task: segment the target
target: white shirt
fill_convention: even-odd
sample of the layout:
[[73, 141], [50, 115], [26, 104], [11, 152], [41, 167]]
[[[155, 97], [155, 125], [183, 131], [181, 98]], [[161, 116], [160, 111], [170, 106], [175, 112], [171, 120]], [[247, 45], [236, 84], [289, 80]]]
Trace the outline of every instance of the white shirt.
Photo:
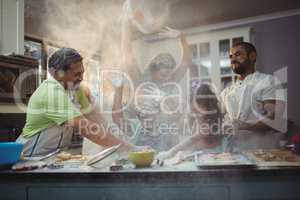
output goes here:
[[223, 90], [220, 96], [223, 106], [224, 106], [230, 120], [239, 120], [252, 123], [259, 120], [260, 115], [263, 112], [262, 107], [262, 102], [266, 100], [278, 100], [286, 102], [286, 95], [284, 90], [281, 86], [278, 80], [273, 76], [257, 72], [253, 72], [255, 73], [249, 75], [243, 80], [238, 80], [233, 84]]
[[[230, 86], [224, 89], [221, 94], [220, 98], [222, 105], [226, 112], [225, 119], [230, 121], [239, 120], [247, 123], [254, 124], [258, 122], [262, 118], [264, 113], [263, 106], [263, 101], [268, 100], [278, 100], [286, 102], [286, 91], [282, 87], [280, 83], [274, 76], [265, 74], [259, 72], [255, 72], [249, 75], [243, 80], [238, 80]], [[253, 143], [250, 148], [258, 148], [272, 146], [273, 148], [275, 144], [267, 145], [272, 142], [272, 138], [266, 137], [266, 133], [262, 133], [246, 131], [242, 131], [249, 134], [242, 133], [238, 134], [239, 140], [245, 140], [246, 146], [250, 146], [247, 144]], [[282, 126], [286, 125], [283, 121]], [[282, 127], [279, 129], [284, 130], [284, 127]]]

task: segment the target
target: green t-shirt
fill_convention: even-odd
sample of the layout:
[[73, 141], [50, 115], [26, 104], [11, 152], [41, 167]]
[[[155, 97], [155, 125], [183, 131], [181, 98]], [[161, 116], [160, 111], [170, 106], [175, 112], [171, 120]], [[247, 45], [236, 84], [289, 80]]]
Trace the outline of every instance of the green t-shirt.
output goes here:
[[[75, 106], [67, 92], [61, 84], [53, 78], [51, 77], [44, 81], [33, 94], [30, 99], [27, 108], [26, 123], [22, 133], [25, 138], [28, 138], [33, 136], [37, 133], [45, 129], [55, 125], [59, 125], [69, 120], [82, 115], [82, 112]], [[80, 105], [82, 111], [87, 112], [91, 110], [91, 106], [88, 100], [84, 93], [81, 87], [74, 95], [77, 101]]]
[[80, 103], [80, 109], [81, 113], [86, 114], [86, 113], [90, 113], [91, 112], [93, 108], [91, 103], [90, 101], [86, 95], [83, 88], [81, 86], [77, 91], [76, 89], [75, 96], [74, 94], [76, 101], [76, 103], [77, 101], [79, 105]]

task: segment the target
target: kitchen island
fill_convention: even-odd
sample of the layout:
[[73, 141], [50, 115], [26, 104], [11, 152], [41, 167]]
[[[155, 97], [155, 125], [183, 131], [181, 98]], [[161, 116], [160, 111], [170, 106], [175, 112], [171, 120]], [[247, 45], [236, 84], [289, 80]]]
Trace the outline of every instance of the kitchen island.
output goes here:
[[184, 200], [188, 199], [209, 200], [244, 200], [248, 199], [259, 200], [296, 200], [300, 199], [300, 167], [264, 167], [260, 166], [255, 168], [241, 169], [198, 169], [193, 162], [185, 162], [172, 167], [164, 166], [165, 167], [156, 166], [146, 169], [137, 169], [133, 168], [114, 172], [107, 169], [97, 169], [89, 167], [85, 167], [78, 169], [68, 168], [53, 170], [47, 168], [26, 172], [0, 171], [0, 199], [11, 200], [51, 200], [70, 199], [75, 200], [80, 199], [97, 200], [108, 199], [112, 200], [141, 199], [146, 200], [155, 199], [172, 200], [177, 199]]

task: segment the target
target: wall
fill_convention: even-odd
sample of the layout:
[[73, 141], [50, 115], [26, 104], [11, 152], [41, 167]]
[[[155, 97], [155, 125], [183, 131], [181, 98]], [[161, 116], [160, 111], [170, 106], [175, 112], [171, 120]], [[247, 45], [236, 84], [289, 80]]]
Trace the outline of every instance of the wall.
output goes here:
[[0, 24], [1, 25], [0, 32], [1, 30], [0, 39], [0, 54], [7, 54], [13, 52], [17, 53], [18, 54], [23, 54], [24, 50], [24, 44], [23, 46], [24, 40], [24, 0], [0, 0], [1, 8], [0, 6], [1, 11], [0, 18], [1, 23]]
[[287, 65], [288, 69], [288, 115], [290, 119], [300, 125], [300, 111], [299, 104], [300, 96], [299, 87], [300, 81], [299, 77], [300, 71], [299, 61], [300, 43], [300, 15], [292, 16], [278, 19], [262, 22], [254, 23], [250, 24], [254, 30], [254, 37], [253, 39], [258, 51], [258, 61], [257, 66], [258, 70], [268, 73], [272, 73], [281, 68]]
[[[0, 0], [0, 55], [7, 54], [14, 52], [18, 54], [23, 54], [24, 50], [24, 0]], [[20, 113], [25, 112], [12, 104], [0, 104], [0, 113]]]

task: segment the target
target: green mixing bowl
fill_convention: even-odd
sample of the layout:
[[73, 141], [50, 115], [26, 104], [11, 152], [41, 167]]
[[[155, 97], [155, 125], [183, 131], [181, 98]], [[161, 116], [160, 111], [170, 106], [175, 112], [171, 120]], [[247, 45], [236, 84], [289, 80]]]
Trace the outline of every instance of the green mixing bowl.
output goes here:
[[153, 151], [143, 151], [141, 152], [130, 152], [128, 156], [130, 161], [138, 168], [141, 168], [150, 167], [154, 159], [154, 156], [155, 152]]

